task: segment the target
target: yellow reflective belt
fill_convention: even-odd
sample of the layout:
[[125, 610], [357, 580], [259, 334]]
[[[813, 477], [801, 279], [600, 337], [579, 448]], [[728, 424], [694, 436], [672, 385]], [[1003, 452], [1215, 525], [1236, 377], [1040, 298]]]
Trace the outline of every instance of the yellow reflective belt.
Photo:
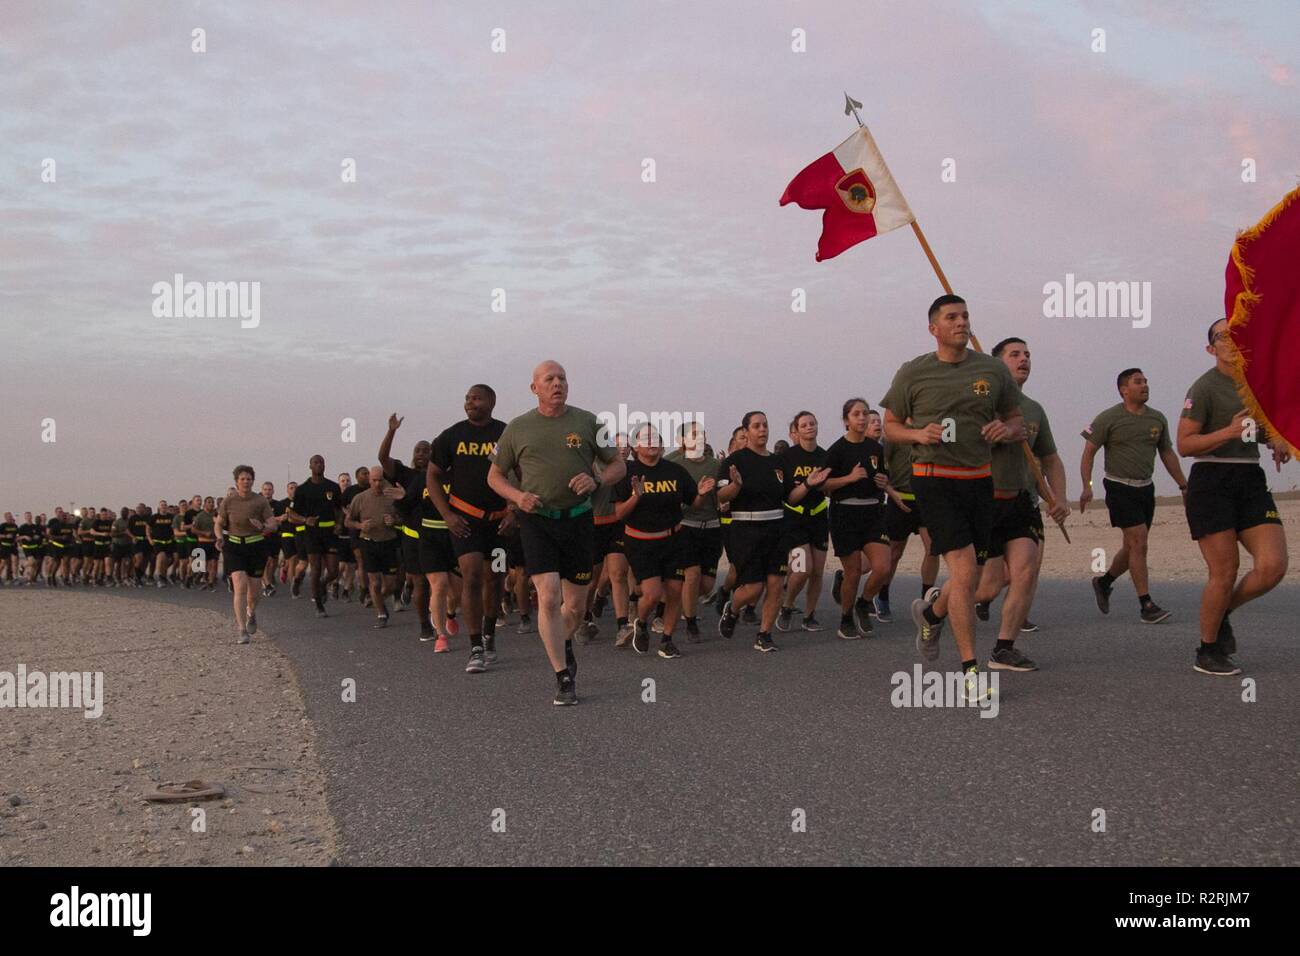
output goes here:
[[424, 518], [421, 521], [421, 526], [425, 528], [438, 529], [447, 529], [447, 524], [444, 520]]
[[321, 528], [335, 527], [336, 522], [331, 520], [332, 521], [319, 521], [316, 527]]
[[410, 537], [419, 539], [419, 531], [403, 526], [402, 529], [405, 534]]
[[829, 503], [829, 499], [823, 498], [823, 500], [809, 512], [809, 515], [815, 515], [827, 509]]

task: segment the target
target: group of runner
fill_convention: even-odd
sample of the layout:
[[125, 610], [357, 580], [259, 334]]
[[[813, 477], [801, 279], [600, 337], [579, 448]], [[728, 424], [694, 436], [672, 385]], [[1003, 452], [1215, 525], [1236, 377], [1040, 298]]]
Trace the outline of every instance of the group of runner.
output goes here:
[[[354, 584], [383, 629], [391, 609], [414, 605], [421, 638], [446, 651], [462, 611], [470, 645], [466, 672], [481, 673], [496, 660], [495, 629], [514, 604], [522, 632], [532, 631], [531, 608], [556, 680], [556, 705], [577, 703], [574, 639], [595, 640], [604, 607], [614, 604], [618, 645], [646, 654], [654, 632], [662, 659], [682, 656], [673, 638], [682, 624], [689, 641], [700, 641], [699, 608], [714, 600], [720, 636], [731, 639], [740, 621], [756, 622], [755, 650], [775, 652], [772, 631], [824, 630], [816, 615], [828, 549], [840, 560], [831, 592], [839, 611], [838, 638], [858, 640], [892, 619], [889, 588], [910, 536], [922, 540], [921, 594], [910, 606], [920, 656], [936, 661], [944, 628], [951, 626], [970, 702], [980, 695], [974, 626], [1005, 589], [997, 637], [987, 667], [1024, 673], [1038, 668], [1014, 643], [1036, 627], [1029, 618], [1045, 547], [1042, 510], [1059, 523], [1069, 515], [1065, 473], [1045, 410], [1023, 391], [1032, 369], [1029, 345], [1018, 336], [1002, 340], [989, 356], [970, 349], [970, 316], [964, 299], [946, 294], [926, 314], [937, 347], [900, 367], [877, 410], [858, 396], [841, 405], [844, 434], [824, 450], [816, 415], [804, 410], [792, 417], [784, 450], [769, 450], [769, 421], [762, 411], [747, 412], [719, 459], [699, 424], [687, 421], [675, 436], [659, 436], [649, 424], [612, 441], [592, 413], [569, 404], [567, 373], [553, 360], [537, 366], [531, 385], [538, 406], [507, 423], [493, 417], [496, 392], [481, 383], [466, 391], [464, 419], [413, 447], [408, 463], [391, 455], [403, 418], [391, 416], [374, 465], [329, 480], [320, 454], [310, 460], [310, 475], [279, 500], [270, 481], [254, 492], [255, 471], [240, 464], [226, 496], [149, 509], [92, 512], [0, 523], [0, 575], [32, 581], [215, 587], [219, 554], [233, 599], [240, 644], [257, 631], [257, 601], [288, 581], [296, 598], [304, 584], [320, 618], [330, 597], [350, 600]], [[1125, 369], [1116, 380], [1121, 399], [1083, 430], [1081, 511], [1090, 503], [1095, 454], [1105, 449], [1104, 485], [1111, 524], [1123, 533], [1122, 547], [1091, 589], [1104, 614], [1118, 577], [1130, 573], [1142, 623], [1157, 624], [1170, 617], [1148, 593], [1147, 537], [1154, 513], [1154, 460], [1158, 456], [1185, 496], [1188, 524], [1208, 566], [1194, 668], [1209, 675], [1240, 674], [1230, 612], [1277, 585], [1287, 568], [1286, 540], [1260, 464], [1259, 445], [1269, 440], [1246, 416], [1231, 377], [1231, 345], [1223, 319], [1210, 326], [1207, 349], [1216, 362], [1188, 391], [1175, 439], [1163, 414], [1148, 406], [1149, 386], [1140, 368]], [[1255, 566], [1238, 581], [1238, 543], [1251, 553]], [[1185, 479], [1178, 454], [1196, 459]], [[936, 588], [941, 558], [948, 575]]]

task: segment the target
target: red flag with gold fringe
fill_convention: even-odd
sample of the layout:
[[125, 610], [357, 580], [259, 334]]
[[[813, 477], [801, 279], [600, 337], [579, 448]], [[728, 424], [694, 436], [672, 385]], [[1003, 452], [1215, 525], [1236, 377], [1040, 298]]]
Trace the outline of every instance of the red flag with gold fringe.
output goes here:
[[1236, 348], [1234, 377], [1248, 413], [1275, 438], [1285, 442], [1292, 455], [1300, 457], [1300, 188], [1291, 191], [1254, 226], [1240, 233], [1233, 245], [1226, 270], [1225, 314], [1229, 322], [1229, 334]]

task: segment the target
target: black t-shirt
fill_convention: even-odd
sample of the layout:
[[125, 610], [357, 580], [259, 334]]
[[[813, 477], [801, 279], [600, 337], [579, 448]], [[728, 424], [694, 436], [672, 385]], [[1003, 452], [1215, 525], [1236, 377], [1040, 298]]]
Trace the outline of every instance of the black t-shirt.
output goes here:
[[278, 517], [282, 516], [285, 512], [287, 499], [282, 500], [271, 498], [267, 500], [273, 516]]
[[18, 525], [13, 522], [0, 522], [0, 543], [11, 546], [15, 544], [18, 531]]
[[149, 522], [149, 518], [147, 515], [131, 514], [128, 519], [128, 527], [130, 531], [139, 540], [144, 541], [146, 534], [145, 529]]
[[47, 525], [47, 534], [51, 540], [62, 540], [64, 529], [64, 525], [61, 519], [56, 517], [50, 519]]
[[95, 533], [95, 541], [97, 544], [108, 543], [111, 534], [113, 519], [95, 518], [93, 526], [93, 530]]
[[656, 532], [674, 528], [681, 520], [683, 507], [694, 501], [698, 494], [697, 483], [683, 467], [662, 458], [652, 467], [636, 459], [627, 465], [627, 474], [614, 488], [614, 500], [622, 502], [632, 497], [632, 478], [639, 477], [644, 481], [643, 490], [636, 507], [625, 519], [625, 524], [639, 531]]
[[368, 485], [364, 486], [354, 483], [344, 490], [342, 499], [344, 511], [350, 506], [354, 498], [368, 489]]
[[60, 522], [61, 526], [59, 533], [60, 540], [66, 545], [76, 544], [77, 540], [77, 525], [76, 521], [69, 518], [66, 518]]
[[[280, 526], [282, 532], [294, 533], [298, 529], [304, 526], [301, 523], [290, 520], [286, 520], [286, 522]], [[290, 496], [277, 501], [281, 509], [279, 514], [283, 514], [294, 506], [294, 497]]]
[[743, 448], [722, 461], [717, 474], [718, 482], [730, 482], [730, 466], [735, 466], [740, 474], [742, 485], [741, 491], [730, 503], [730, 511], [733, 515], [738, 512], [782, 511], [785, 498], [785, 477], [782, 459], [775, 455], [760, 455], [748, 448]]
[[[827, 454], [826, 450], [817, 445], [811, 452], [805, 450], [801, 445], [794, 444], [780, 456], [783, 463], [786, 496], [796, 485], [804, 483], [813, 470], [824, 466]], [[819, 489], [810, 487], [804, 497], [799, 503], [805, 514], [809, 512], [823, 501], [826, 495]]]
[[199, 512], [193, 509], [189, 509], [184, 512], [182, 522], [188, 529], [186, 533], [188, 537], [193, 537], [195, 533], [192, 527], [193, 521]]
[[428, 498], [426, 487], [427, 471], [414, 469], [399, 460], [394, 460], [391, 481], [405, 490], [404, 497], [393, 502], [394, 506], [403, 523], [418, 530], [420, 519], [424, 517], [434, 517], [436, 512]]
[[26, 536], [32, 540], [25, 542], [29, 546], [33, 544], [39, 543], [39, 530], [35, 524], [31, 523], [23, 523], [17, 527], [17, 536], [22, 537]]
[[442, 432], [432, 443], [431, 459], [450, 481], [450, 493], [479, 509], [490, 513], [505, 508], [505, 501], [489, 488], [487, 479], [498, 441], [507, 426], [502, 420], [490, 419], [485, 425], [477, 426], [467, 420], [461, 421]]
[[886, 472], [883, 447], [874, 439], [867, 437], [860, 443], [853, 443], [845, 436], [837, 440], [828, 451], [825, 463], [831, 470], [829, 478], [838, 478], [849, 474], [856, 464], [860, 464], [867, 473], [863, 479], [833, 491], [830, 496], [833, 502], [851, 498], [881, 500], [882, 492], [874, 482], [876, 474]]
[[313, 483], [310, 479], [302, 482], [297, 486], [293, 500], [293, 510], [303, 518], [314, 517], [326, 522], [337, 520], [336, 509], [340, 508], [342, 503], [342, 492], [337, 483], [324, 477], [319, 484]]
[[172, 515], [165, 513], [157, 513], [149, 516], [149, 521], [155, 541], [167, 541], [173, 539]]

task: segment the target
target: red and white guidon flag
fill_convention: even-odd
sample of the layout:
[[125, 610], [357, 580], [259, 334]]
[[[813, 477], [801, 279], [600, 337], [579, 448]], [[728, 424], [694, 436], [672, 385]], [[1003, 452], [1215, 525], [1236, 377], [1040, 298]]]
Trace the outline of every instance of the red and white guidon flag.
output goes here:
[[823, 230], [818, 245], [816, 261], [832, 258], [859, 242], [911, 223], [915, 218], [894, 180], [867, 128], [861, 127], [835, 149], [812, 163], [794, 177], [779, 202], [782, 206], [792, 202], [805, 209], [824, 209]]

